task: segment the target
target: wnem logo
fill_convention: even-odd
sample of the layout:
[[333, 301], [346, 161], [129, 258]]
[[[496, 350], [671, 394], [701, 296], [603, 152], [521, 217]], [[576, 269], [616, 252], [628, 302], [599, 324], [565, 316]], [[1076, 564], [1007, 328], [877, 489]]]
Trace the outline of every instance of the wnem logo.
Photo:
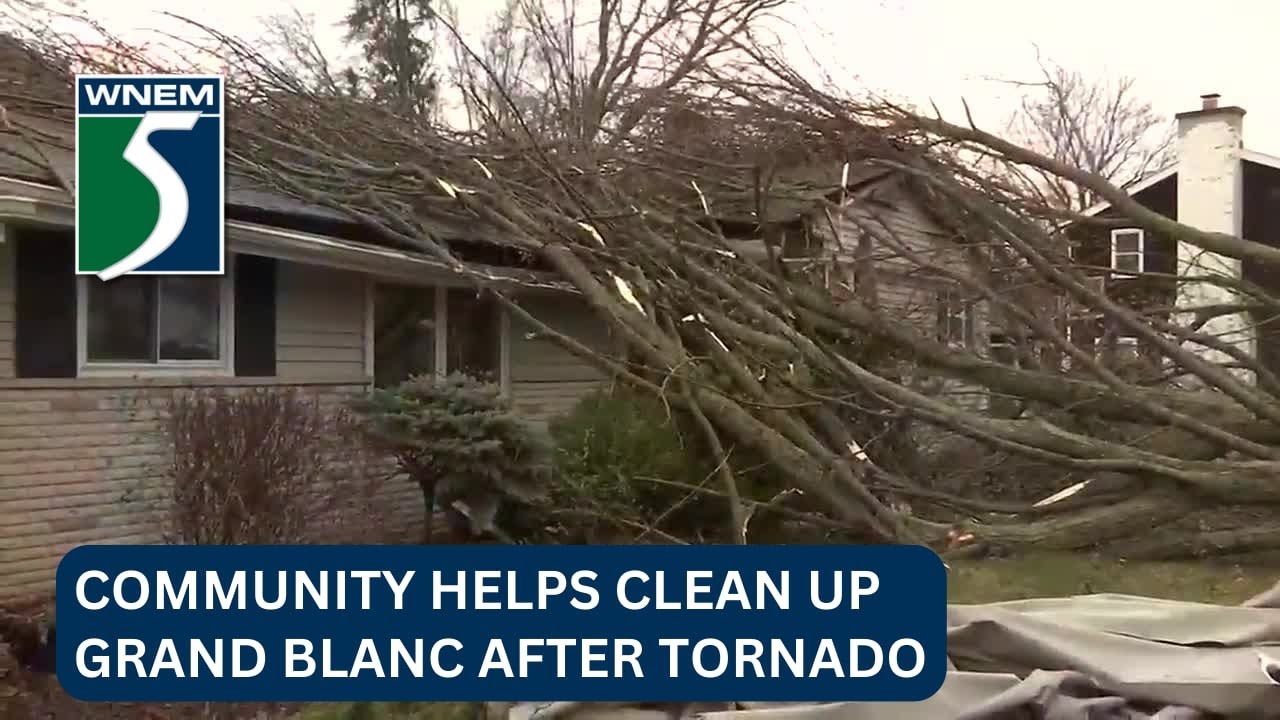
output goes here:
[[224, 90], [222, 77], [182, 75], [80, 75], [76, 80], [76, 274], [96, 275], [105, 281], [127, 274], [156, 275], [224, 274]]

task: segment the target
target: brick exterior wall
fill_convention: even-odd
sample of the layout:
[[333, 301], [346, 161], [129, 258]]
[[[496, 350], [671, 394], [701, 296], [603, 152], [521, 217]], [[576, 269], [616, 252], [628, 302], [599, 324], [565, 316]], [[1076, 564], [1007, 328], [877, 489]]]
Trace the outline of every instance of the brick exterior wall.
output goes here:
[[[0, 380], [0, 598], [50, 590], [57, 564], [64, 553], [80, 544], [154, 543], [163, 540], [161, 514], [168, 486], [165, 471], [169, 458], [161, 425], [164, 405], [176, 390], [193, 387], [219, 387], [230, 390], [256, 386], [242, 381], [218, 384], [182, 385], [155, 383], [127, 386], [88, 380], [38, 383]], [[422, 516], [419, 489], [400, 478], [382, 485], [377, 500], [383, 512], [375, 526], [358, 530], [363, 542], [387, 542], [419, 537]], [[364, 389], [361, 384], [306, 383], [291, 385], [332, 405]]]

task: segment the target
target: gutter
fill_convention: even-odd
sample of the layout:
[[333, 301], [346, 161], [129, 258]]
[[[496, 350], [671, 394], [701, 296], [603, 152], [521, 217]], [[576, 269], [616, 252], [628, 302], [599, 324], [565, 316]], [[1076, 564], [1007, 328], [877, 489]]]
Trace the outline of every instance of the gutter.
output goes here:
[[[439, 285], [463, 287], [469, 285], [453, 266], [426, 255], [362, 244], [319, 235], [236, 221], [227, 221], [225, 225], [227, 246], [230, 251], [267, 256], [299, 263], [352, 271], [404, 283], [425, 286]], [[22, 195], [0, 195], [0, 222], [16, 222], [56, 228], [75, 228], [75, 208], [66, 202]], [[531, 271], [516, 271], [496, 266], [468, 264], [465, 273], [502, 288], [527, 288], [576, 292], [571, 284], [556, 279], [553, 274]], [[5, 242], [4, 234], [0, 232], [0, 244]]]

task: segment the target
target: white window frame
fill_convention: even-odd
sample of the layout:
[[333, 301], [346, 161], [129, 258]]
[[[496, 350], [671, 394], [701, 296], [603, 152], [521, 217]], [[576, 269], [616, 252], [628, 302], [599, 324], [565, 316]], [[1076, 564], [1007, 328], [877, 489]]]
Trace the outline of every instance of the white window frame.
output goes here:
[[1115, 337], [1114, 346], [1117, 353], [1123, 353], [1135, 355], [1139, 354], [1139, 349], [1140, 345], [1138, 337], [1129, 335], [1119, 335]]
[[[235, 325], [234, 300], [234, 262], [229, 262], [225, 273], [220, 278], [220, 313], [219, 318], [220, 346], [220, 358], [214, 361], [200, 360], [158, 360], [154, 362], [93, 362], [88, 359], [88, 323], [89, 281], [98, 281], [96, 277], [77, 276], [77, 329], [78, 377], [133, 377], [137, 376], [156, 377], [234, 377], [234, 329]], [[159, 280], [163, 275], [148, 275]]]
[[[1111, 265], [1112, 277], [1127, 278], [1135, 277], [1137, 273], [1145, 273], [1145, 230], [1141, 228], [1117, 228], [1110, 231]], [[1126, 234], [1136, 234], [1138, 241], [1137, 250], [1120, 252], [1117, 248], [1118, 244], [1118, 236]], [[1118, 257], [1130, 257], [1137, 256], [1137, 269], [1136, 273], [1118, 268], [1117, 261]]]
[[1118, 335], [1114, 337], [1113, 349], [1114, 347], [1114, 357], [1118, 360], [1122, 359], [1141, 358], [1139, 337], [1129, 335]]

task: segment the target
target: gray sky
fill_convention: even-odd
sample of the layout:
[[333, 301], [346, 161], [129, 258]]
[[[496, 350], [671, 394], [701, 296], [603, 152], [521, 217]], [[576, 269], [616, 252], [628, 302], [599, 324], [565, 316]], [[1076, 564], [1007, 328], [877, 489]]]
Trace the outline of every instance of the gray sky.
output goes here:
[[[1041, 0], [798, 0], [786, 16], [795, 30], [787, 31], [796, 52], [814, 54], [851, 90], [871, 89], [919, 104], [935, 102], [949, 119], [957, 119], [962, 97], [973, 110], [980, 124], [999, 130], [1017, 102], [1017, 91], [990, 78], [1035, 80], [1037, 54], [1093, 77], [1128, 75], [1137, 79], [1135, 90], [1166, 115], [1199, 107], [1198, 95], [1218, 91], [1224, 103], [1246, 108], [1245, 137], [1248, 148], [1280, 155], [1280, 98], [1269, 66], [1277, 55], [1276, 27], [1280, 25], [1280, 4], [1265, 0], [1217, 0], [1211, 4], [1142, 0], [1074, 0], [1070, 3]], [[166, 25], [161, 10], [196, 18], [235, 35], [250, 36], [261, 31], [260, 17], [297, 8], [317, 18], [327, 46], [340, 49], [340, 30], [335, 27], [350, 3], [342, 0], [82, 0], [82, 7], [117, 33], [127, 35]], [[501, 0], [457, 0], [464, 33], [475, 33]]]

